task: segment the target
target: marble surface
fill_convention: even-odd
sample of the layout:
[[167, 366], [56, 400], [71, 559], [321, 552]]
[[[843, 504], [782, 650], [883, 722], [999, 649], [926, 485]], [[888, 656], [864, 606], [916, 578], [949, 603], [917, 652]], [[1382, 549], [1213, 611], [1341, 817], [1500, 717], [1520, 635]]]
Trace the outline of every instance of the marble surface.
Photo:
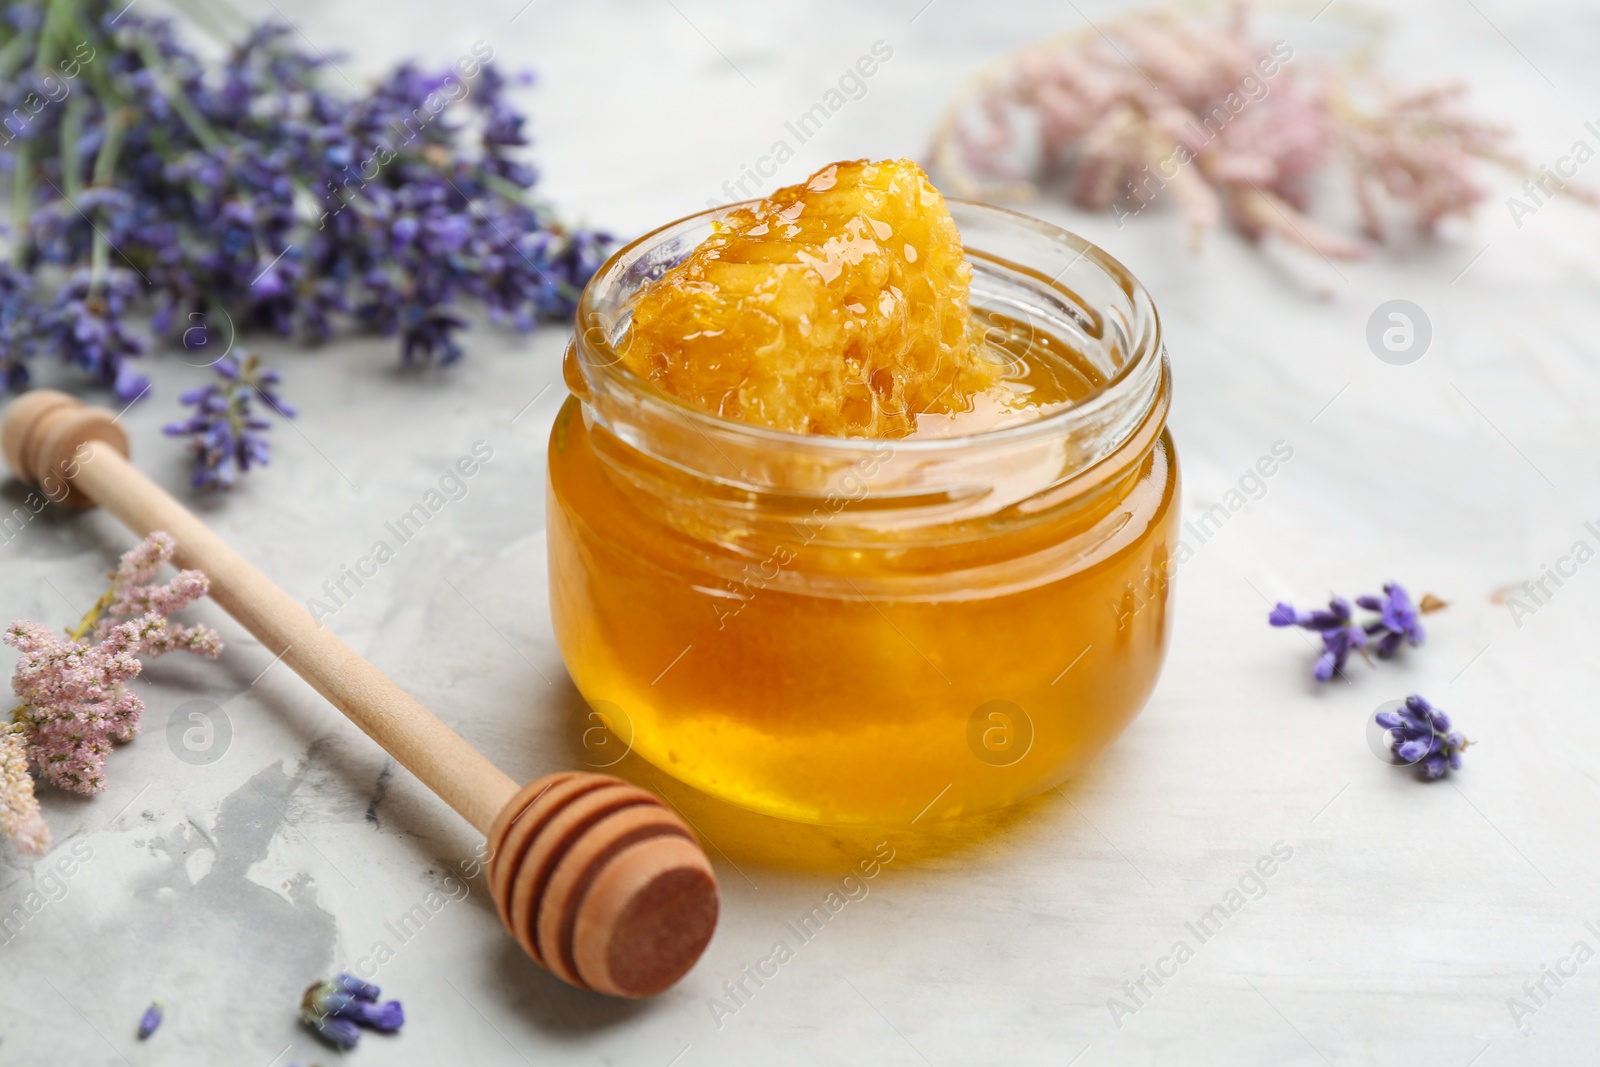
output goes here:
[[[1163, 314], [1177, 383], [1173, 416], [1191, 517], [1217, 502], [1279, 441], [1294, 455], [1180, 570], [1173, 655], [1150, 706], [1105, 757], [1063, 789], [955, 834], [858, 837], [760, 820], [686, 794], [630, 760], [620, 768], [669, 792], [705, 833], [724, 889], [725, 915], [705, 958], [680, 986], [648, 1003], [618, 1003], [573, 991], [530, 966], [501, 931], [481, 883], [462, 880], [479, 839], [219, 611], [202, 609], [230, 643], [221, 665], [161, 661], [144, 682], [146, 735], [112, 755], [105, 796], [46, 800], [59, 846], [37, 863], [0, 851], [0, 914], [39, 894], [46, 902], [0, 945], [0, 1064], [328, 1064], [337, 1059], [295, 1026], [294, 1005], [309, 979], [391, 946], [377, 978], [409, 1011], [403, 1036], [365, 1040], [351, 1063], [872, 1064], [1530, 1064], [1586, 1061], [1600, 1004], [1600, 909], [1600, 725], [1593, 713], [1600, 574], [1585, 564], [1525, 619], [1493, 598], [1558, 562], [1600, 517], [1597, 216], [1557, 204], [1516, 226], [1503, 205], [1516, 183], [1498, 174], [1478, 220], [1358, 265], [1249, 249], [1223, 234], [1193, 259], [1171, 214], [1155, 211], [1125, 227], [1044, 201], [1030, 209], [1106, 245], [1148, 283]], [[355, 338], [318, 353], [265, 344], [303, 418], [275, 434], [276, 464], [205, 510], [220, 532], [297, 596], [315, 593], [481, 440], [493, 460], [330, 621], [338, 632], [521, 780], [582, 759], [583, 709], [552, 644], [545, 604], [542, 453], [559, 400], [560, 328], [522, 339], [480, 328], [458, 368], [404, 375], [388, 342]], [[406, 53], [448, 62], [481, 39], [543, 79], [529, 94], [548, 196], [625, 234], [698, 209], [879, 39], [895, 56], [776, 177], [792, 181], [830, 158], [920, 153], [951, 84], [1018, 44], [1110, 14], [1109, 3], [827, 2], [715, 5], [705, 0], [396, 0], [383, 6], [264, 0], [244, 7], [287, 17], [355, 79]], [[1389, 59], [1414, 79], [1469, 73], [1482, 109], [1519, 127], [1529, 157], [1553, 161], [1600, 115], [1599, 11], [1581, 2], [1398, 2]], [[1326, 688], [1310, 683], [1307, 645], [1264, 624], [1268, 602], [1367, 588], [1391, 576], [1451, 600], [1424, 649]], [[44, 514], [0, 547], [0, 598], [9, 616], [74, 619], [130, 537], [106, 514]], [[1414, 690], [1434, 697], [1476, 741], [1461, 775], [1425, 786], [1373, 758], [1363, 728], [1376, 705]], [[725, 990], [886, 838], [895, 858], [770, 980], [735, 1003]], [[158, 434], [174, 394], [203, 375], [171, 359], [156, 363], [162, 397], [127, 414], [140, 463], [167, 486], [183, 486], [182, 447]], [[1379, 362], [1364, 340], [1369, 315], [1389, 299], [1413, 300], [1432, 322], [1431, 349], [1406, 367]], [[220, 759], [185, 763], [167, 739], [198, 705], [212, 717]], [[1297, 49], [1337, 45], [1347, 0], [1313, 25], [1309, 6], [1284, 22]], [[1249, 899], [1203, 941], [1186, 927], [1235, 891]], [[132, 1038], [138, 1015], [154, 996], [168, 1002], [167, 1025], [148, 1043]], [[1537, 1008], [1516, 1026], [1507, 1000]]]

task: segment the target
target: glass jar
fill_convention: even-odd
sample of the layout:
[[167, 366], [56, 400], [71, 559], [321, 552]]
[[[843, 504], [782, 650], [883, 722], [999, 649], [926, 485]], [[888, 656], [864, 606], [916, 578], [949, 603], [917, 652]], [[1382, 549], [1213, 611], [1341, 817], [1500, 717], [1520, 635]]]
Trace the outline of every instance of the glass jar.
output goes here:
[[625, 744], [670, 775], [726, 801], [787, 819], [891, 826], [947, 818], [1011, 803], [1064, 781], [1110, 743], [1147, 701], [1165, 656], [1178, 517], [1176, 456], [1166, 425], [1171, 382], [1156, 312], [1145, 290], [1120, 263], [1081, 238], [1040, 221], [989, 206], [949, 201], [973, 270], [972, 311], [1000, 349], [1066, 352], [1083, 388], [1077, 404], [1031, 422], [964, 436], [891, 440], [805, 436], [727, 420], [668, 397], [619, 363], [631, 297], [705, 239], [722, 208], [658, 228], [615, 254], [586, 287], [564, 372], [572, 395], [554, 422], [549, 455], [548, 543], [552, 618], [561, 651], [577, 689]]

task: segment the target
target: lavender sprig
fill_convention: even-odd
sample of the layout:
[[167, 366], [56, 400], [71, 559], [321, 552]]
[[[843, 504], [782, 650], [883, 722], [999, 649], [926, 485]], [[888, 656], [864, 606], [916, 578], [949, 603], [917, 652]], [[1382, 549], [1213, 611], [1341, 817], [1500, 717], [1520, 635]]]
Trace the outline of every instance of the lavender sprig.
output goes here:
[[1403, 707], [1394, 711], [1379, 711], [1375, 717], [1376, 723], [1390, 732], [1392, 753], [1402, 762], [1409, 765], [1420, 764], [1423, 774], [1430, 779], [1440, 778], [1450, 770], [1459, 770], [1462, 765], [1461, 754], [1470, 743], [1460, 732], [1454, 729], [1448, 716], [1418, 694], [1407, 697]]
[[1278, 603], [1269, 615], [1269, 623], [1275, 627], [1295, 627], [1319, 633], [1324, 648], [1313, 668], [1313, 677], [1320, 682], [1330, 681], [1334, 675], [1342, 673], [1352, 650], [1367, 658], [1369, 647], [1379, 658], [1390, 659], [1403, 645], [1420, 646], [1427, 638], [1419, 616], [1447, 607], [1446, 602], [1425, 594], [1420, 605], [1414, 605], [1407, 591], [1398, 582], [1384, 584], [1382, 596], [1365, 595], [1355, 598], [1358, 606], [1379, 613], [1377, 618], [1361, 623], [1354, 622], [1350, 601], [1334, 596], [1326, 609], [1301, 611], [1284, 602]]
[[252, 403], [257, 396], [278, 415], [291, 419], [297, 413], [274, 392], [281, 378], [276, 371], [261, 368], [258, 357], [251, 353], [241, 363], [226, 355], [213, 364], [220, 381], [182, 393], [181, 401], [196, 409], [188, 419], [167, 425], [163, 430], [170, 436], [190, 436], [194, 462], [191, 482], [196, 488], [214, 490], [232, 488], [239, 477], [253, 465], [265, 465], [270, 461], [268, 440], [265, 434], [272, 424], [256, 415]]

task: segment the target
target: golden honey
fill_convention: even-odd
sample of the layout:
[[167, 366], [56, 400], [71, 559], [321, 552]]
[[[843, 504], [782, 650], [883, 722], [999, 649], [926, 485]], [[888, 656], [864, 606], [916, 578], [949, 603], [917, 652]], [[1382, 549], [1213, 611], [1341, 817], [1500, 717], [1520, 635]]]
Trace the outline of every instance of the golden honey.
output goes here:
[[559, 414], [550, 441], [548, 533], [552, 617], [563, 656], [576, 686], [634, 752], [684, 782], [735, 804], [793, 820], [884, 825], [924, 823], [1011, 803], [1063, 781], [1109, 744], [1141, 708], [1155, 685], [1165, 651], [1176, 540], [1178, 469], [1165, 423], [1170, 383], [1156, 315], [1143, 289], [1116, 260], [1064, 230], [992, 207], [949, 201], [972, 272], [972, 334], [1004, 369], [1000, 383], [956, 411], [931, 412], [908, 436], [878, 439], [797, 433], [733, 420], [666, 394], [623, 361], [638, 297], [711, 235], [720, 212], [702, 213], [651, 233], [613, 256], [586, 289], [566, 370], [573, 395]]

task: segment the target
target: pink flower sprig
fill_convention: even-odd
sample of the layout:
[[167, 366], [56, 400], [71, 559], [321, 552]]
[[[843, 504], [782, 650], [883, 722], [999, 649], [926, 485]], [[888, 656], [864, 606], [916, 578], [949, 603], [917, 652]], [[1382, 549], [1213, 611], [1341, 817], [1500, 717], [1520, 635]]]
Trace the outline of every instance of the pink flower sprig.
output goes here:
[[[1219, 17], [1153, 10], [1104, 21], [1095, 28], [1032, 45], [990, 67], [954, 98], [934, 138], [935, 170], [959, 195], [1028, 196], [1043, 179], [1064, 178], [1067, 197], [1083, 208], [1129, 217], [1168, 197], [1187, 221], [1193, 245], [1222, 221], [1257, 242], [1271, 234], [1331, 258], [1357, 259], [1386, 237], [1382, 201], [1405, 207], [1424, 231], [1451, 217], [1466, 217], [1487, 193], [1476, 176], [1479, 163], [1493, 163], [1540, 182], [1554, 181], [1508, 151], [1509, 129], [1473, 117], [1462, 108], [1463, 84], [1403, 90], [1367, 70], [1365, 49], [1342, 69], [1296, 55], [1291, 46], [1258, 38], [1250, 29], [1250, 5], [1240, 0]], [[1343, 166], [1364, 226], [1360, 238], [1327, 228], [1310, 218], [1312, 181], [1333, 165]], [[1595, 206], [1600, 198], [1590, 190], [1557, 182], [1561, 192]]]
[[144, 702], [126, 685], [142, 672], [141, 654], [153, 657], [181, 649], [214, 660], [223, 648], [218, 633], [203, 625], [184, 626], [166, 617], [207, 594], [210, 582], [200, 570], [183, 570], [167, 583], [155, 582], [156, 574], [171, 563], [175, 545], [170, 535], [157, 531], [124, 555], [107, 591], [64, 638], [35, 621], [14, 621], [2, 639], [23, 653], [13, 673], [12, 687], [20, 703], [0, 737], [0, 828], [20, 851], [38, 853], [49, 847], [49, 833], [41, 819], [28, 767], [37, 767], [41, 779], [69, 791], [91, 794], [105, 789], [104, 763], [113, 743], [130, 741], [138, 732]]
[[0, 830], [20, 852], [39, 855], [48, 849], [50, 840], [49, 830], [42, 818], [30, 775], [25, 726], [19, 723], [0, 724]]
[[[191, 569], [181, 570], [167, 583], [155, 583], [154, 578], [171, 563], [176, 546], [172, 536], [156, 530], [121, 558], [118, 570], [111, 575], [112, 585], [104, 600], [103, 615], [94, 621], [94, 637], [102, 641], [120, 621], [154, 615], [164, 618], [209, 594], [209, 579], [202, 571]], [[186, 626], [169, 622], [157, 641], [142, 649], [155, 657], [176, 650], [190, 651], [214, 660], [221, 650], [220, 636], [204, 625]]]

